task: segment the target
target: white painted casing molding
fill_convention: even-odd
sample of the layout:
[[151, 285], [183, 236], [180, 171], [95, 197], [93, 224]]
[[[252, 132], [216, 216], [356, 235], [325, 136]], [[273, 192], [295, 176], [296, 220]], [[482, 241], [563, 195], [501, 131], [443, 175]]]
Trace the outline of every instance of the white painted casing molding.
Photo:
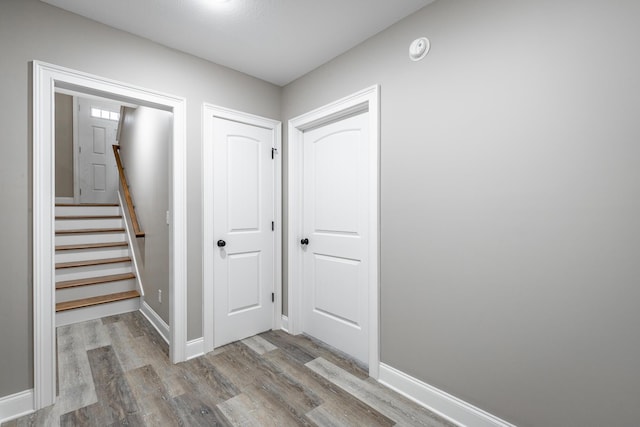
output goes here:
[[344, 118], [356, 113], [368, 111], [370, 120], [369, 129], [370, 146], [369, 159], [369, 178], [371, 187], [369, 191], [369, 258], [370, 262], [369, 275], [369, 375], [373, 378], [378, 379], [379, 355], [379, 194], [380, 98], [380, 89], [377, 84], [336, 101], [289, 120], [288, 127], [288, 195], [289, 199], [288, 212], [288, 326], [289, 333], [296, 335], [302, 333], [302, 293], [300, 288], [302, 281], [302, 251], [298, 242], [302, 233], [302, 223], [297, 219], [302, 218], [302, 149], [303, 131]]
[[56, 370], [54, 300], [54, 194], [55, 176], [53, 144], [54, 138], [54, 94], [57, 88], [70, 89], [95, 94], [111, 94], [120, 99], [173, 112], [173, 136], [171, 150], [172, 188], [170, 194], [171, 223], [170, 228], [170, 354], [171, 360], [175, 363], [185, 360], [186, 351], [187, 323], [186, 302], [187, 292], [186, 155], [186, 99], [38, 61], [33, 61], [33, 283], [34, 371], [34, 387], [33, 394], [34, 408], [39, 409], [54, 403], [56, 394]]
[[282, 316], [281, 325], [281, 329], [285, 331], [285, 332], [289, 332], [289, 321], [287, 316], [283, 315]]
[[516, 426], [439, 389], [410, 376], [405, 373], [383, 363], [380, 363], [379, 372], [379, 382], [448, 420], [463, 427], [516, 427]]
[[194, 339], [187, 342], [186, 359], [190, 360], [200, 356], [204, 355], [204, 337], [199, 337], [201, 338]]
[[0, 398], [0, 424], [11, 420], [34, 412], [34, 393], [32, 388], [24, 391]]
[[202, 218], [203, 240], [203, 288], [202, 292], [203, 302], [203, 354], [214, 350], [214, 314], [213, 259], [214, 255], [213, 204], [213, 171], [209, 162], [213, 159], [213, 134], [212, 117], [221, 118], [268, 129], [273, 131], [273, 142], [275, 167], [274, 196], [275, 233], [274, 252], [274, 295], [275, 293], [273, 320], [273, 329], [280, 329], [282, 325], [282, 315], [281, 310], [282, 300], [282, 199], [281, 122], [271, 119], [203, 102], [202, 113], [202, 160], [203, 182], [202, 188], [203, 212]]

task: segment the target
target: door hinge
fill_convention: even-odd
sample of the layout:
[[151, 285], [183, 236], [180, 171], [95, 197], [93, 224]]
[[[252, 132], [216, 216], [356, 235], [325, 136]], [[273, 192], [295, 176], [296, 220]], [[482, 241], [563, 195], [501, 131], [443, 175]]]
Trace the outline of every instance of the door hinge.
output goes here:
[[273, 220], [271, 223], [272, 232], [273, 231], [275, 231], [275, 224]]
[[276, 153], [277, 155], [278, 150], [277, 148], [272, 148], [271, 152], [271, 156], [273, 160]]
[[272, 302], [275, 302], [275, 293], [273, 293], [271, 294], [272, 300]]

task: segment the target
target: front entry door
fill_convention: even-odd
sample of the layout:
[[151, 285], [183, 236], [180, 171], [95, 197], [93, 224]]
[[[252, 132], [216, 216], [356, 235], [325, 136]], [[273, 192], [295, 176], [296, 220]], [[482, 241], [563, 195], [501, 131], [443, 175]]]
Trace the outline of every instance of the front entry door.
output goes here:
[[274, 292], [274, 232], [271, 225], [274, 220], [274, 163], [272, 156], [273, 130], [213, 117], [213, 173], [214, 179], [213, 210], [214, 256], [213, 263], [214, 285], [214, 346], [217, 347], [271, 329], [273, 316], [272, 292]]
[[118, 178], [115, 159], [112, 147], [116, 142], [116, 138], [120, 106], [118, 105], [92, 99], [78, 98], [79, 109], [78, 114], [78, 164], [79, 174], [78, 179], [80, 203], [117, 203]]
[[363, 362], [368, 364], [368, 310], [369, 304], [368, 251], [369, 207], [368, 190], [369, 158], [368, 111], [304, 132], [303, 141], [303, 238], [300, 243], [303, 248], [303, 331], [347, 353]]

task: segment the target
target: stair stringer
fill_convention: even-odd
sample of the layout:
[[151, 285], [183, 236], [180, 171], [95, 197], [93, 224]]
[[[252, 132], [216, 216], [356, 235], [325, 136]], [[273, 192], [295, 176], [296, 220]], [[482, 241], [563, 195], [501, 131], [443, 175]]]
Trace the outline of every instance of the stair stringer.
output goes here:
[[133, 232], [133, 228], [129, 214], [124, 203], [121, 191], [121, 186], [119, 186], [117, 194], [118, 194], [118, 199], [125, 229], [125, 234], [129, 245], [128, 245], [136, 279], [137, 289], [140, 294], [140, 306], [142, 307], [145, 297], [142, 276], [140, 272], [139, 265], [141, 258], [140, 254], [137, 248], [137, 238]]

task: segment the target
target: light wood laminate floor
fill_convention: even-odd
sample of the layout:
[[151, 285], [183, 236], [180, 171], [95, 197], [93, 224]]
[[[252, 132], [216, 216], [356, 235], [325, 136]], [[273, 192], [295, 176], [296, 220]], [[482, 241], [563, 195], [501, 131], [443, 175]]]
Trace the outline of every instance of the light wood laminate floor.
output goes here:
[[306, 336], [291, 336], [282, 331], [271, 331], [226, 346], [206, 355], [174, 366], [168, 360], [168, 346], [140, 313], [136, 312], [57, 328], [58, 359], [58, 399], [56, 404], [30, 415], [5, 423], [2, 427], [41, 426], [110, 426], [121, 425], [144, 426], [386, 426], [394, 425], [413, 426], [449, 427], [455, 426], [369, 378], [365, 370], [351, 359], [321, 343]]

